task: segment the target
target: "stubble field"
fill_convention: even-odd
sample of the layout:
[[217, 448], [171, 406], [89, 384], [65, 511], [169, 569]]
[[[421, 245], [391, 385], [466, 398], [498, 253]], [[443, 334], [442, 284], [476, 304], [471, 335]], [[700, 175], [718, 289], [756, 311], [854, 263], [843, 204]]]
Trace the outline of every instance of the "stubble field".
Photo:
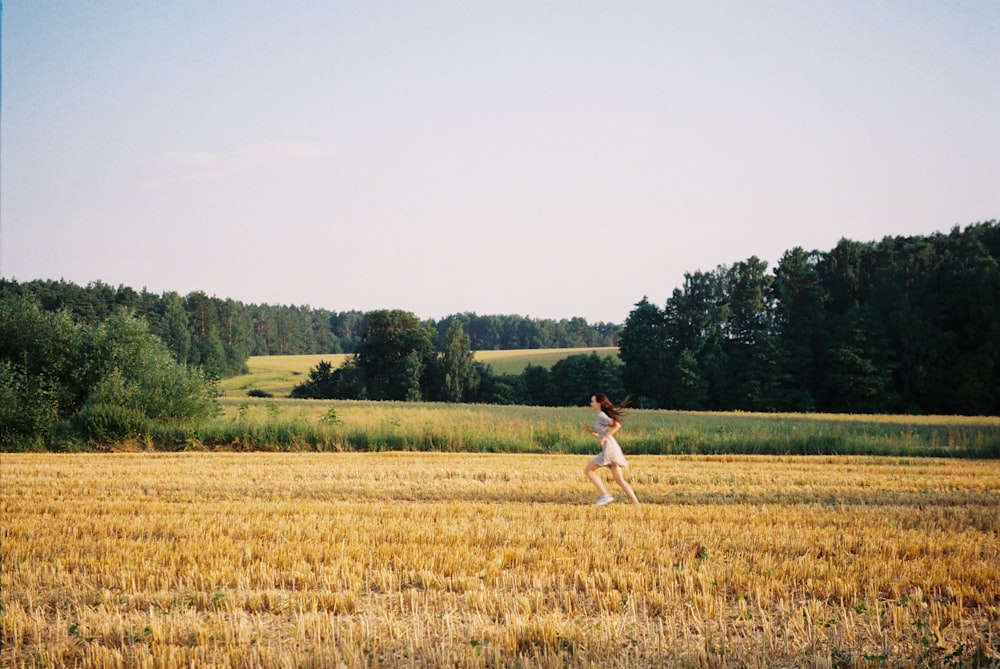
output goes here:
[[2, 541], [2, 666], [167, 667], [196, 666], [634, 667], [673, 666], [996, 666], [1000, 659], [1000, 472], [995, 462], [928, 458], [716, 456], [632, 456], [629, 476], [644, 505], [593, 507], [594, 492], [581, 474], [586, 455], [355, 453], [2, 454]]

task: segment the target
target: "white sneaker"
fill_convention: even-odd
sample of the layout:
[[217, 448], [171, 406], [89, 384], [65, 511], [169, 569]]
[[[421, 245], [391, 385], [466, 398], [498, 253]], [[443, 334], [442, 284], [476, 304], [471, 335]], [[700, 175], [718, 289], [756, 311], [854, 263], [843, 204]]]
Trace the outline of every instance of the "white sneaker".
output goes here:
[[595, 506], [601, 506], [613, 502], [614, 498], [609, 494], [604, 494], [595, 502]]

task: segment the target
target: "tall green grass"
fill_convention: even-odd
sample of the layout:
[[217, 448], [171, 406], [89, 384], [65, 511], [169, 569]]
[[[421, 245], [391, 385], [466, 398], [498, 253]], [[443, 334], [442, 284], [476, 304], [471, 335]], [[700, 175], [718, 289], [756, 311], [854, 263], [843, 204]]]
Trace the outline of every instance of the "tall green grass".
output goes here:
[[[188, 427], [156, 426], [150, 440], [156, 449], [258, 450], [497, 452], [508, 453], [593, 453], [598, 449], [595, 440], [583, 432], [580, 424], [594, 420], [590, 408], [562, 408], [381, 402], [223, 399], [219, 416]], [[1000, 458], [1000, 418], [721, 413], [629, 410], [619, 437], [626, 454], [872, 455]]]

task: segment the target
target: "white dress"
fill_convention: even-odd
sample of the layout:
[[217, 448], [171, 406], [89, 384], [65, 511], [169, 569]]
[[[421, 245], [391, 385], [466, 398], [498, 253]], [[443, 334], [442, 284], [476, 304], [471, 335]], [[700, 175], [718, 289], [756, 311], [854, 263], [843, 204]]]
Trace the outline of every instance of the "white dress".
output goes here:
[[628, 463], [620, 446], [613, 436], [605, 436], [614, 421], [601, 410], [595, 418], [594, 429], [602, 439], [604, 437], [604, 444], [600, 453], [593, 458], [592, 462], [598, 466], [602, 467], [614, 464], [627, 467]]

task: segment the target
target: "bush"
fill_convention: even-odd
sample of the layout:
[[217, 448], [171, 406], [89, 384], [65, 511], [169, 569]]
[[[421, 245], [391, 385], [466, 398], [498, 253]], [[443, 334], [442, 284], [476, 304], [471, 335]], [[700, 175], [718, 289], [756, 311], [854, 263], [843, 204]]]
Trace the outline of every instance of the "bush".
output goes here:
[[87, 407], [76, 415], [73, 422], [79, 435], [91, 443], [106, 445], [118, 443], [135, 438], [148, 438], [151, 427], [149, 419], [142, 413], [134, 409], [121, 406], [101, 404]]

